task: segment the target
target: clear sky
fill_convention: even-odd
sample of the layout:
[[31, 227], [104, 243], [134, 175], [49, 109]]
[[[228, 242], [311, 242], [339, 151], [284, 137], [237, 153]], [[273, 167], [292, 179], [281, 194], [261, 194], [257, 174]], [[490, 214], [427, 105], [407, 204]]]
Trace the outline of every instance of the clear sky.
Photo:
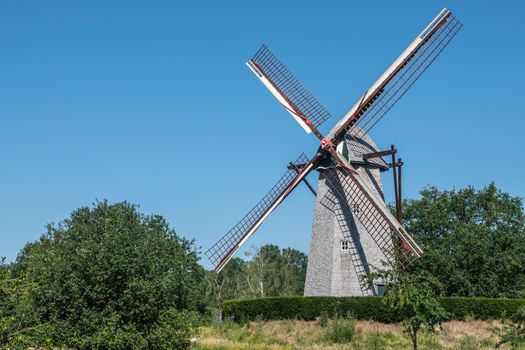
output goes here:
[[[112, 202], [126, 200], [139, 204], [143, 212], [163, 214], [182, 237], [194, 238], [199, 246], [208, 247], [242, 217], [266, 192], [283, 173], [287, 163], [304, 151], [311, 156], [318, 145], [313, 136], [305, 134], [243, 64], [265, 42], [335, 116], [324, 124], [324, 133], [333, 125], [443, 7], [449, 7], [465, 27], [430, 68], [371, 134], [382, 149], [395, 143], [406, 163], [404, 174], [404, 196], [417, 198], [419, 189], [430, 184], [446, 190], [471, 185], [480, 188], [492, 181], [513, 195], [523, 197], [525, 108], [523, 81], [525, 77], [525, 2], [451, 1], [155, 1], [13, 1], [0, 2], [0, 255], [12, 261], [26, 242], [36, 240], [45, 230], [45, 224], [65, 219], [73, 209], [104, 199]], [[299, 187], [269, 219], [246, 246], [273, 243], [308, 251], [314, 199], [305, 186]], [[391, 174], [386, 174], [387, 199], [392, 200]], [[316, 173], [309, 177], [315, 184]]]

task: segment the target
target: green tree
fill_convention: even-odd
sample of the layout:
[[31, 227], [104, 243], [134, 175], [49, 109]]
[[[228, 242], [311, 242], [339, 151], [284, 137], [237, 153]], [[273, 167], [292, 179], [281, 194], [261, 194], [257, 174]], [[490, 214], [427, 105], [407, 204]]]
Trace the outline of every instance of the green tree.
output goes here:
[[423, 258], [411, 267], [411, 271], [427, 271], [443, 285], [445, 294], [453, 296], [518, 297], [525, 297], [525, 291], [525, 224], [522, 199], [510, 195], [499, 190], [492, 183], [480, 191], [470, 187], [461, 190], [441, 191], [433, 187], [422, 190], [420, 199], [404, 201], [404, 225], [424, 250]]
[[522, 307], [517, 310], [515, 314], [511, 316], [510, 320], [504, 320], [504, 330], [497, 330], [500, 334], [501, 338], [497, 345], [499, 347], [504, 344], [509, 343], [512, 349], [518, 349], [521, 345], [525, 344], [525, 307]]
[[366, 279], [372, 289], [374, 285], [374, 282], [380, 280], [385, 286], [387, 290], [382, 301], [390, 310], [401, 319], [405, 333], [410, 337], [413, 350], [417, 350], [417, 341], [419, 332], [424, 329], [434, 333], [435, 327], [440, 325], [446, 319], [447, 315], [437, 298], [436, 291], [439, 287], [438, 282], [431, 276], [425, 273], [412, 274], [404, 272], [393, 266], [387, 269], [378, 269], [374, 272], [368, 274]]
[[295, 249], [291, 248], [286, 248], [281, 250], [281, 267], [279, 271], [282, 275], [283, 287], [279, 295], [282, 296], [292, 296], [303, 295], [305, 282], [307, 265], [308, 259], [306, 254]]
[[247, 288], [245, 276], [246, 274], [246, 262], [238, 257], [233, 257], [226, 265], [220, 273], [213, 271], [206, 271], [205, 279], [206, 283], [206, 295], [209, 307], [211, 312], [218, 320], [222, 320], [221, 309], [221, 305], [223, 301], [244, 297], [246, 296]]
[[277, 296], [295, 296], [303, 294], [307, 263], [307, 255], [297, 250], [290, 248], [281, 249], [275, 245], [268, 244], [258, 248], [254, 248], [246, 254], [250, 258], [247, 262], [239, 258], [232, 258], [219, 274], [214, 271], [207, 271], [205, 279], [206, 283], [206, 298], [211, 312], [217, 319], [221, 319], [220, 308], [223, 301], [239, 298], [251, 298]]
[[304, 288], [304, 282], [306, 275], [307, 258], [306, 254], [291, 248], [281, 249], [277, 245], [268, 244], [256, 249], [255, 248], [247, 255], [252, 259], [247, 263], [246, 274], [246, 278], [248, 289], [248, 295], [252, 297], [259, 297], [282, 296], [302, 295]]
[[69, 218], [58, 224], [48, 226], [47, 231], [38, 242], [26, 245], [14, 265], [12, 270], [40, 286], [31, 293], [32, 306], [39, 316], [38, 322], [54, 324], [53, 331], [49, 334], [55, 345], [83, 349], [181, 349], [189, 347], [189, 338], [194, 330], [195, 312], [204, 312], [202, 283], [204, 271], [199, 265], [193, 242], [184, 239], [177, 235], [161, 216], [147, 216], [139, 213], [137, 207], [126, 202], [113, 204], [101, 201], [91, 208], [85, 207], [75, 210]]
[[32, 309], [32, 305], [30, 301], [30, 294], [36, 287], [34, 283], [30, 283], [24, 278], [18, 278], [12, 277], [9, 267], [4, 264], [4, 258], [0, 262], [0, 346], [11, 348], [26, 348], [34, 344], [47, 344], [46, 332], [49, 328], [48, 325], [36, 322], [36, 315]]

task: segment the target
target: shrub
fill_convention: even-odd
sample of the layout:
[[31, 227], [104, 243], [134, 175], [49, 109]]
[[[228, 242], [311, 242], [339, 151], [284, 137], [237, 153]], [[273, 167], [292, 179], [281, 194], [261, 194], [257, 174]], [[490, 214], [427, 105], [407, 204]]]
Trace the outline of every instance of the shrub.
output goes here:
[[38, 242], [27, 244], [12, 267], [14, 273], [39, 286], [28, 295], [28, 304], [34, 314], [33, 325], [43, 324], [53, 328], [46, 333], [53, 344], [61, 348], [90, 349], [183, 349], [189, 347], [189, 340], [195, 332], [193, 312], [204, 312], [202, 283], [203, 275], [193, 243], [178, 236], [162, 217], [142, 215], [137, 207], [126, 202], [113, 204], [101, 201], [92, 208], [85, 207], [75, 210], [69, 218], [58, 224], [48, 226], [47, 232]]
[[[373, 320], [386, 323], [398, 322], [401, 317], [389, 311], [381, 301], [383, 297], [274, 297], [276, 298], [240, 299], [227, 301], [222, 304], [222, 310], [224, 317], [229, 317], [237, 322], [241, 321], [252, 320], [261, 315], [267, 320], [294, 319], [313, 320], [325, 313], [330, 317], [335, 317], [336, 314], [346, 314], [350, 311], [356, 319], [367, 320]], [[504, 315], [512, 315], [520, 306], [525, 305], [525, 299], [447, 297], [443, 297], [438, 299], [449, 316], [449, 319], [462, 320], [467, 317], [486, 320], [491, 319], [499, 319]]]
[[328, 325], [328, 313], [326, 311], [322, 311], [320, 315], [319, 323], [322, 328], [326, 328]]
[[381, 333], [377, 331], [376, 331], [369, 333], [367, 338], [366, 339], [366, 349], [371, 350], [375, 350], [384, 349], [386, 344]]
[[159, 322], [154, 326], [148, 337], [149, 348], [158, 350], [169, 349], [188, 349], [191, 344], [191, 339], [195, 333], [194, 331], [200, 323], [200, 318], [199, 314], [195, 312], [181, 311], [171, 308], [161, 314]]
[[332, 318], [339, 314], [345, 314], [350, 311], [357, 319], [375, 319], [379, 321], [387, 322], [391, 320], [393, 316], [389, 314], [379, 297], [277, 297], [273, 298], [247, 299], [240, 299], [227, 301], [222, 304], [222, 312], [225, 317], [230, 317], [237, 322], [246, 319], [254, 320], [257, 315], [264, 315], [265, 319], [269, 320], [288, 319], [296, 319], [313, 320], [318, 317], [323, 313]]
[[525, 306], [521, 306], [509, 320], [504, 320], [504, 328], [499, 342], [496, 347], [498, 347], [506, 343], [510, 344], [512, 349], [518, 349], [520, 346], [525, 344]]
[[489, 319], [498, 319], [506, 315], [508, 316], [512, 314], [521, 306], [525, 305], [525, 299], [490, 298], [460, 297], [444, 297], [439, 300], [447, 312], [451, 313], [451, 319], [462, 320], [468, 317], [473, 317], [476, 319], [488, 320]]
[[332, 325], [325, 330], [325, 340], [332, 343], [340, 344], [344, 343], [348, 343], [352, 341], [355, 335], [355, 329], [356, 319], [351, 316], [346, 318], [342, 318], [336, 317]]

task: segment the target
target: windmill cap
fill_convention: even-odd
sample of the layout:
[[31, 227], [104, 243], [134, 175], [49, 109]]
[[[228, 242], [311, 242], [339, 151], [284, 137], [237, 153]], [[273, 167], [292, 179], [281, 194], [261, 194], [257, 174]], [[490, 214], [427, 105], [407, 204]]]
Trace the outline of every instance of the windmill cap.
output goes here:
[[[373, 158], [366, 160], [362, 159], [364, 154], [378, 152], [379, 148], [368, 134], [363, 134], [359, 128], [355, 127], [348, 133], [346, 133], [342, 141], [337, 145], [337, 149], [352, 165], [365, 166], [378, 169], [381, 171], [385, 171], [389, 169], [387, 164], [382, 157]], [[335, 162], [329, 157], [323, 161], [318, 168], [318, 170], [322, 170], [335, 167]]]

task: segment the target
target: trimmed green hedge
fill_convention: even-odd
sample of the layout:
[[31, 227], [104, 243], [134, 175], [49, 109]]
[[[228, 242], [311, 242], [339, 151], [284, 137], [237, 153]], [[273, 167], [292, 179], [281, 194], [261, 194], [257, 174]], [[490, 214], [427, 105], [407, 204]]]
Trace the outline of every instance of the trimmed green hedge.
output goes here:
[[440, 301], [445, 310], [451, 314], [451, 319], [461, 320], [468, 316], [472, 316], [477, 319], [498, 319], [505, 315], [509, 316], [515, 313], [520, 306], [525, 306], [525, 299], [490, 298], [458, 297], [442, 297]]
[[[400, 317], [388, 311], [383, 303], [381, 297], [275, 297], [277, 298], [241, 299], [226, 301], [222, 304], [222, 313], [225, 318], [231, 318], [237, 321], [260, 319], [268, 320], [285, 319], [298, 319], [311, 320], [320, 316], [321, 312], [326, 311], [331, 317], [336, 314], [345, 315], [350, 312], [358, 319], [373, 320], [386, 323], [399, 321]], [[439, 300], [450, 315], [450, 319], [461, 320], [468, 316], [478, 319], [500, 319], [504, 314], [509, 315], [515, 312], [520, 306], [525, 305], [525, 299], [511, 299], [452, 297], [444, 297]]]

